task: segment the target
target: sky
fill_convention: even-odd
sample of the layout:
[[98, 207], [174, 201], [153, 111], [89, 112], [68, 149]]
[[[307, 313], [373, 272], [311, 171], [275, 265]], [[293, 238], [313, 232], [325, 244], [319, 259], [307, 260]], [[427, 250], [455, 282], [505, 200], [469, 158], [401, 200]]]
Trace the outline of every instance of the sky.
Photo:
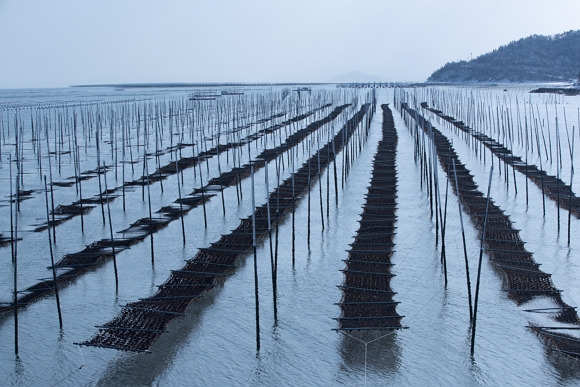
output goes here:
[[448, 62], [475, 58], [509, 42], [535, 34], [552, 35], [580, 28], [580, 0], [242, 0], [0, 0], [0, 88], [62, 87], [83, 84], [183, 82], [324, 82], [357, 77], [354, 72], [367, 74], [377, 81], [425, 81], [431, 73]]

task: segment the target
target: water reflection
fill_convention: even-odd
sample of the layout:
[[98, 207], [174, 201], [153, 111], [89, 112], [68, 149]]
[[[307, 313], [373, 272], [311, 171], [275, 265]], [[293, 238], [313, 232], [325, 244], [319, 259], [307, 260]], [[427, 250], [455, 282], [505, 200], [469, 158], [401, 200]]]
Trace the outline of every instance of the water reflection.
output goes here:
[[24, 380], [25, 380], [25, 370], [22, 361], [18, 355], [15, 356], [14, 368], [14, 372], [12, 376], [12, 385], [22, 385]]
[[128, 380], [132, 385], [154, 385], [156, 380], [163, 374], [174, 361], [175, 356], [179, 353], [179, 349], [186, 343], [189, 336], [202, 325], [204, 311], [214, 303], [216, 298], [221, 292], [222, 286], [218, 286], [207, 292], [188, 308], [186, 317], [174, 320], [167, 328], [169, 332], [160, 336], [150, 349], [152, 353], [127, 353], [109, 363], [102, 377], [96, 385], [100, 386], [127, 385]]
[[570, 385], [575, 385], [578, 383], [578, 379], [580, 379], [580, 370], [578, 367], [578, 362], [574, 360], [569, 357], [550, 350], [546, 347], [546, 357], [549, 362], [554, 368], [557, 373], [557, 377], [561, 384]]
[[340, 352], [342, 361], [341, 368], [344, 372], [349, 372], [354, 370], [358, 373], [374, 373], [382, 375], [386, 375], [397, 371], [400, 366], [400, 360], [402, 349], [397, 338], [397, 330], [392, 331], [363, 331], [341, 332]]

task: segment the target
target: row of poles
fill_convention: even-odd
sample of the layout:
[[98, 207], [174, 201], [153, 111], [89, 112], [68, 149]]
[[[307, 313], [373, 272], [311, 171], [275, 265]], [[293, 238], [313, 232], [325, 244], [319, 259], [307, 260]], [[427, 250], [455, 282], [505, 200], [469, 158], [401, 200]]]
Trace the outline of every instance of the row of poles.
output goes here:
[[[520, 104], [518, 95], [515, 96], [515, 107], [511, 96], [505, 91], [502, 97], [479, 91], [471, 91], [468, 95], [456, 90], [432, 90], [428, 89], [425, 96], [440, 108], [448, 109], [456, 117], [463, 117], [467, 127], [477, 128], [477, 133], [497, 138], [500, 143], [512, 153], [519, 153], [525, 164], [526, 179], [525, 180], [526, 206], [529, 206], [528, 183], [528, 165], [539, 164], [539, 170], [555, 170], [557, 196], [556, 200], [557, 229], [560, 233], [561, 218], [560, 209], [562, 200], [568, 200], [568, 219], [567, 240], [570, 245], [570, 234], [574, 169], [574, 154], [576, 125], [568, 125], [566, 103], [557, 98], [550, 107], [546, 101], [533, 102], [531, 96]], [[485, 144], [474, 136], [466, 139], [486, 164], [486, 155]], [[561, 198], [560, 192], [563, 173], [568, 169], [569, 185], [568, 198]], [[505, 161], [502, 169], [501, 158], [498, 158], [498, 170], [501, 175], [503, 169], [506, 186], [509, 190], [509, 178], [508, 163]], [[542, 213], [546, 217], [544, 173], [540, 182], [542, 193]], [[515, 168], [512, 168], [514, 192], [517, 196], [517, 186]], [[580, 124], [580, 108], [576, 108], [577, 124]], [[494, 156], [490, 149], [490, 159], [493, 166]], [[450, 118], [447, 122], [443, 119], [442, 124], [454, 123]], [[464, 131], [461, 136], [469, 136]], [[553, 108], [553, 115], [549, 114]], [[440, 117], [436, 117], [441, 122]]]
[[[452, 149], [449, 149], [447, 166], [454, 168], [446, 171], [447, 178], [445, 184], [445, 198], [442, 202], [438, 170], [438, 153], [436, 148], [434, 135], [430, 121], [422, 119], [418, 112], [417, 96], [404, 89], [396, 89], [393, 98], [393, 103], [398, 107], [406, 126], [410, 130], [415, 146], [414, 154], [415, 162], [419, 164], [421, 188], [425, 185], [429, 199], [429, 206], [432, 220], [435, 215], [435, 228], [436, 232], [435, 243], [439, 246], [439, 235], [441, 238], [440, 257], [444, 275], [444, 287], [448, 287], [447, 262], [445, 243], [445, 235], [447, 220], [448, 199], [450, 176], [454, 177], [455, 184], [454, 191], [459, 195], [459, 183], [455, 161], [451, 157]], [[475, 295], [472, 294], [472, 287], [463, 216], [462, 202], [458, 199], [458, 210], [460, 222], [466, 279], [466, 284], [471, 334], [470, 348], [471, 356], [474, 356], [477, 315], [481, 277], [481, 268], [484, 249], [488, 210], [493, 170], [493, 165], [491, 165], [488, 186], [483, 233], [480, 243], [477, 273], [475, 285]], [[409, 101], [413, 101], [415, 108], [410, 108]]]
[[[311, 190], [309, 185], [311, 181], [307, 176], [311, 174], [314, 178], [319, 178], [322, 171], [328, 167], [331, 162], [337, 163], [336, 153], [352, 142], [346, 141], [353, 136], [357, 138], [356, 133], [360, 133], [360, 121], [365, 122], [367, 126], [370, 122], [367, 113], [369, 103], [365, 103], [343, 127], [339, 135], [335, 134], [331, 139], [327, 140], [325, 146], [313, 148], [314, 156], [310, 148], [305, 154], [305, 143], [323, 142], [329, 130], [334, 133], [333, 125], [337, 124], [343, 119], [334, 113], [343, 110], [344, 106], [336, 108], [334, 112], [322, 121], [308, 126], [304, 129], [295, 132], [290, 136], [294, 139], [276, 147], [277, 151], [272, 153], [268, 150], [261, 156], [248, 163], [251, 172], [255, 172], [255, 168], [264, 166], [273, 161], [276, 165], [277, 187], [276, 191], [269, 195], [267, 204], [260, 207], [260, 223], [259, 238], [271, 235], [271, 227], [265, 228], [263, 223], [271, 223], [272, 219], [268, 215], [268, 219], [264, 219], [264, 213], [268, 213], [271, 204], [276, 206], [276, 219], [275, 224], [279, 224], [280, 209], [286, 214], [290, 211], [295, 218], [295, 201], [301, 197], [304, 190]], [[210, 249], [200, 251], [195, 257], [187, 261], [186, 267], [176, 272], [195, 270], [195, 274], [200, 269], [190, 269], [190, 265], [197, 268], [198, 258], [205, 264], [213, 265], [214, 259], [223, 264], [220, 254], [216, 257], [208, 256], [214, 247], [221, 251], [235, 251], [246, 246], [244, 239], [247, 232], [248, 223], [251, 223], [252, 235], [248, 248], [257, 243], [258, 235], [255, 225], [256, 221], [254, 211], [251, 217], [243, 220], [239, 227], [233, 231], [233, 235], [222, 236], [219, 241], [212, 243]], [[94, 346], [115, 346], [110, 342], [130, 342], [139, 341], [139, 346], [124, 349], [131, 350], [142, 350], [149, 347], [150, 344], [145, 337], [143, 344], [137, 336], [134, 340], [127, 340], [124, 336], [117, 338], [117, 333], [109, 332], [110, 333], [99, 334], [92, 339], [80, 344]], [[132, 313], [132, 308], [124, 309], [118, 318], [128, 324], [123, 331], [118, 333], [120, 335], [135, 324], [143, 328], [139, 316]], [[273, 293], [274, 303], [276, 299], [276, 281], [278, 253], [278, 236], [276, 233], [276, 248], [273, 254], [272, 243], [270, 239], [270, 255], [272, 267]], [[287, 155], [289, 156], [288, 163], [290, 176], [280, 186], [280, 166]], [[308, 161], [297, 171], [295, 165], [300, 161], [299, 152], [301, 143], [302, 145], [302, 159], [306, 157]], [[182, 281], [171, 276], [161, 287], [172, 286], [175, 281]], [[166, 324], [174, 317], [163, 314], [162, 322], [157, 322], [154, 324]], [[293, 222], [292, 233], [293, 255], [295, 250], [295, 222]], [[159, 301], [158, 297], [165, 299], [164, 295], [154, 294], [150, 299]], [[354, 114], [359, 102], [351, 104], [351, 110]], [[259, 325], [259, 305], [257, 311], [257, 321], [255, 325]], [[232, 238], [242, 238], [240, 242], [232, 242]], [[317, 172], [311, 167], [318, 164]], [[295, 174], [299, 174], [299, 180], [295, 181]], [[280, 200], [284, 200], [284, 207], [280, 206]], [[269, 190], [269, 183], [266, 179], [267, 192]], [[331, 203], [327, 198], [327, 208]], [[278, 321], [275, 313], [274, 321]], [[277, 310], [276, 303], [273, 311]], [[330, 190], [329, 183], [326, 190]], [[237, 233], [243, 236], [236, 237]], [[111, 325], [105, 323], [105, 327]], [[366, 137], [365, 133], [361, 134]]]
[[[546, 115], [543, 119], [548, 121], [547, 136], [539, 129], [538, 121], [539, 113], [537, 105], [535, 110], [530, 99], [528, 109], [524, 104], [523, 111], [524, 120], [520, 119], [520, 109], [516, 97], [517, 115], [516, 124], [504, 98], [503, 106], [498, 99], [495, 120], [488, 107], [489, 118], [485, 118], [485, 104], [473, 102], [474, 91], [470, 93], [463, 105], [459, 96], [447, 89], [415, 90], [413, 94], [403, 89], [395, 92], [394, 101], [401, 109], [404, 119], [414, 136], [415, 148], [415, 161], [420, 164], [421, 174], [421, 187], [424, 179], [427, 187], [432, 215], [434, 206], [442, 225], [442, 240], [441, 257], [447, 286], [444, 239], [447, 208], [447, 188], [444, 209], [445, 217], [441, 216], [441, 209], [437, 210], [441, 203], [439, 196], [435, 151], [431, 123], [418, 114], [419, 108], [418, 101], [429, 100], [432, 105], [440, 109], [446, 107], [460, 115], [465, 121], [484, 129], [476, 131], [471, 129], [469, 125], [450, 116], [448, 112], [429, 108], [423, 111], [435, 113], [432, 117], [452, 129], [467, 128], [455, 133], [464, 138], [466, 143], [470, 144], [485, 162], [485, 150], [482, 151], [482, 138], [489, 138], [485, 133], [501, 137], [506, 150], [511, 153], [515, 143], [524, 145], [526, 181], [526, 205], [528, 202], [527, 176], [529, 157], [534, 154], [534, 147], [530, 146], [531, 138], [535, 137], [536, 143], [535, 149], [542, 174], [542, 158], [546, 157], [546, 161], [552, 162], [552, 154], [547, 151], [545, 138], [548, 138], [549, 146], [552, 150], [552, 136], [554, 137], [557, 187], [558, 193], [556, 200], [558, 212], [558, 234], [560, 230], [560, 183], [560, 173], [563, 167], [562, 129], [559, 125], [557, 104], [555, 106], [555, 134], [550, 129], [548, 108], [546, 104]], [[473, 357], [482, 259], [486, 235], [487, 221], [491, 183], [494, 167], [493, 158], [498, 156], [498, 171], [502, 171], [501, 158], [491, 150], [491, 163], [482, 235], [481, 239], [474, 301], [472, 305], [471, 286], [465, 240], [465, 235], [462, 216], [461, 201], [458, 201], [462, 234], [470, 315], [471, 336], [471, 353]], [[575, 126], [569, 131], [566, 116], [566, 109], [562, 106], [570, 167], [570, 190], [568, 208], [568, 244], [570, 244], [570, 218], [573, 211], [572, 202], [572, 187], [574, 171], [574, 154]], [[514, 161], [504, 157], [504, 171], [507, 189], [509, 189], [508, 163], [514, 167]], [[457, 173], [454, 163], [447, 162], [448, 168], [452, 165], [456, 184], [455, 191], [459, 193]], [[515, 191], [517, 196], [517, 188], [515, 180], [515, 168], [512, 167]], [[535, 121], [535, 126], [528, 126], [528, 113], [530, 121]], [[542, 193], [544, 197], [544, 182], [542, 178]], [[545, 199], [543, 198], [544, 216], [545, 218]], [[578, 109], [578, 120], [580, 123], [580, 109]], [[437, 217], [436, 219], [436, 234], [438, 234]], [[544, 155], [540, 154], [544, 144]], [[410, 103], [416, 108], [411, 110]], [[478, 112], [477, 106], [483, 107]], [[538, 116], [534, 118], [534, 110]]]
[[[146, 180], [149, 217], [152, 217], [148, 160], [150, 140], [155, 137], [155, 159], [159, 167], [163, 148], [163, 139], [169, 137], [169, 154], [177, 159], [182, 148], [173, 146], [173, 136], [179, 136], [181, 145], [188, 137], [192, 145], [197, 142], [198, 158], [203, 145], [207, 150], [208, 140], [219, 145], [223, 131], [227, 139], [240, 139], [244, 130], [249, 138], [252, 130], [258, 130], [260, 125], [249, 122], [251, 116], [264, 127], [268, 120], [278, 125], [287, 114], [282, 113], [286, 108], [297, 115], [314, 104], [348, 99], [349, 92], [331, 93], [319, 93], [316, 99], [303, 97], [299, 100], [287, 98], [289, 93], [283, 91], [270, 97], [250, 98], [244, 102], [217, 104], [215, 113], [198, 101], [165, 101], [130, 105], [125, 101], [115, 109], [113, 104], [100, 104], [90, 107], [79, 104], [80, 111], [65, 109], [56, 113], [49, 111], [44, 113], [30, 110], [30, 128], [25, 127], [21, 110], [15, 110], [6, 121], [0, 113], [0, 123], [2, 146], [10, 145], [10, 135], [15, 135], [15, 160], [9, 152], [10, 217], [11, 241], [14, 281], [15, 351], [18, 355], [18, 224], [21, 187], [26, 183], [33, 184], [25, 179], [24, 162], [31, 159], [30, 154], [25, 155], [24, 136], [30, 135], [40, 174], [48, 170], [49, 176], [42, 175], [46, 204], [49, 246], [53, 279], [57, 279], [52, 245], [56, 243], [55, 201], [52, 159], [58, 163], [58, 173], [61, 177], [65, 170], [65, 155], [69, 155], [69, 169], [72, 162], [75, 176], [74, 180], [81, 209], [81, 229], [84, 233], [81, 156], [83, 151], [90, 156], [90, 143], [94, 142], [96, 150], [97, 171], [103, 226], [106, 225], [104, 204], [106, 203], [115, 274], [115, 284], [118, 289], [118, 278], [111, 212], [107, 171], [114, 169], [117, 181], [117, 170], [120, 163], [123, 182], [123, 208], [125, 212], [125, 165], [129, 159], [133, 175], [135, 161], [132, 153], [137, 141], [137, 153], [143, 147], [143, 176]], [[102, 144], [111, 142], [111, 163], [108, 167], [105, 161], [101, 160]], [[243, 147], [239, 146], [237, 151], [232, 151], [233, 163], [240, 165]], [[177, 175], [181, 175], [181, 186], [177, 179], [178, 194], [181, 199], [181, 187], [185, 183], [176, 159], [175, 166]], [[62, 317], [58, 292], [55, 285], [59, 320], [62, 329]], [[103, 138], [104, 128], [108, 124], [110, 130], [108, 139]], [[151, 234], [151, 257], [153, 262], [153, 234]], [[258, 136], [264, 147], [267, 136]], [[12, 173], [12, 164], [17, 166], [16, 177]], [[183, 243], [185, 243], [185, 231], [182, 216]], [[42, 166], [43, 160], [48, 160], [48, 168]], [[201, 162], [199, 168], [197, 172], [202, 179]], [[101, 174], [104, 178], [104, 191], [101, 185]], [[121, 161], [116, 157], [120, 147]], [[17, 183], [16, 188], [12, 193], [13, 182]], [[13, 117], [14, 125], [7, 124]], [[229, 162], [229, 149], [225, 155]], [[250, 148], [248, 143], [248, 158], [250, 158]], [[47, 145], [43, 153], [43, 141]], [[273, 133], [271, 141], [276, 141]], [[254, 141], [256, 149], [259, 141]], [[206, 168], [209, 174], [209, 162]], [[204, 218], [207, 225], [204, 206]]]
[[[366, 114], [363, 124], [359, 127], [361, 131], [350, 141], [349, 130], [353, 133], [359, 132], [349, 128], [344, 115], [345, 126], [348, 130], [342, 130], [340, 147], [336, 145], [337, 138], [334, 127], [336, 123], [330, 122], [326, 125], [327, 149], [329, 160], [333, 164], [335, 197], [335, 203], [338, 207], [338, 184], [336, 151], [343, 148], [342, 178], [343, 184], [347, 177], [349, 169], [362, 150], [370, 128], [370, 123], [376, 102], [374, 92], [367, 99], [368, 103], [372, 104], [373, 108], [370, 114]], [[274, 324], [278, 323], [277, 306], [277, 268], [278, 256], [279, 208], [275, 209], [276, 217], [275, 249], [273, 248], [270, 203], [274, 199], [269, 197], [268, 163], [265, 162], [265, 174], [266, 204], [268, 217], [267, 221], [268, 225], [267, 235], [269, 242], [273, 298], [273, 304]], [[311, 194], [312, 174], [320, 178], [322, 174], [320, 159], [320, 142], [325, 130], [319, 130], [307, 143], [308, 155], [312, 155], [313, 138], [317, 141], [313, 156], [309, 157], [301, 169], [307, 168], [307, 242], [308, 250], [310, 250]], [[254, 166], [252, 163], [251, 172], [252, 196], [252, 243], [254, 282], [256, 349], [258, 353], [261, 347], [260, 334], [260, 319], [257, 244], [255, 212], [256, 206], [255, 197]], [[292, 207], [291, 212], [292, 222], [291, 241], [292, 266], [295, 266], [295, 258], [296, 222], [295, 218], [297, 197], [294, 178], [296, 171], [297, 152], [292, 151], [291, 166], [292, 196]], [[320, 216], [322, 233], [324, 230], [323, 182], [319, 181]], [[326, 191], [326, 197], [327, 221], [330, 204], [330, 178], [331, 172], [327, 170]], [[278, 158], [276, 158], [277, 191], [279, 196], [280, 178]], [[317, 159], [317, 172], [312, 171], [312, 162]], [[353, 108], [357, 107], [358, 103], [353, 103]], [[276, 203], [280, 202], [278, 197]], [[284, 159], [281, 154], [280, 159]]]

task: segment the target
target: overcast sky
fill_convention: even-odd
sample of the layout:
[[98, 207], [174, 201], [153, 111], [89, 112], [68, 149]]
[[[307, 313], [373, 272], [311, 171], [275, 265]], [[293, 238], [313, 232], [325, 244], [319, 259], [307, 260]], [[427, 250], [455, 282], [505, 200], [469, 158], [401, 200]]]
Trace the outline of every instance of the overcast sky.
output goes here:
[[341, 74], [357, 71], [373, 75], [385, 81], [424, 81], [432, 72], [446, 63], [478, 56], [510, 42], [533, 34], [552, 35], [580, 28], [580, 0], [251, 0], [0, 0], [0, 88], [67, 86], [77, 84], [158, 82], [326, 82]]

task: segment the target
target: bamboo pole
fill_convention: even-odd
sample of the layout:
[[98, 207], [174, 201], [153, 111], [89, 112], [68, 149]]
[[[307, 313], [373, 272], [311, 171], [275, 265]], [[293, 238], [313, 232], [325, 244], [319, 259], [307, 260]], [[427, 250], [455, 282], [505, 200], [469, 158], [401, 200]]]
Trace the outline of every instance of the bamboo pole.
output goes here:
[[56, 234], [55, 230], [56, 224], [55, 219], [54, 196], [53, 180], [52, 173], [52, 165], [50, 151], [49, 139], [48, 126], [44, 126], [46, 131], [45, 133], [47, 148], [47, 152], [49, 167], [49, 173], [50, 191], [51, 195], [52, 213], [53, 238], [53, 243], [56, 243]]
[[[524, 118], [526, 135], [525, 144], [526, 142], [525, 166], [525, 175], [526, 179], [525, 180], [526, 202], [526, 208], [527, 210], [529, 204], [528, 187], [528, 156], [529, 150], [528, 152], [529, 145], [528, 134], [528, 125], [527, 116], [528, 115], [524, 114]], [[533, 114], [533, 109], [531, 109], [531, 113]], [[524, 108], [525, 110], [525, 105]], [[531, 127], [531, 122], [530, 125]]]
[[[322, 231], [324, 231], [324, 216], [323, 203], [322, 188], [322, 184], [319, 180], [319, 193], [320, 205], [321, 219]], [[317, 134], [317, 144], [318, 150], [317, 154], [318, 166], [318, 176], [320, 177], [321, 170], [320, 151], [320, 134]]]
[[126, 210], [126, 206], [125, 173], [126, 154], [125, 133], [125, 124], [124, 115], [123, 113], [122, 120], [122, 125], [121, 129], [122, 133], [121, 139], [122, 145], [121, 149], [122, 157], [122, 198], [123, 209], [124, 213]]
[[[536, 119], [534, 120], [536, 143], [536, 147], [538, 151], [538, 157], [540, 165], [540, 170], [543, 170], [543, 166], [541, 150], [539, 135], [538, 126], [538, 120]], [[544, 178], [544, 174], [540, 174], [541, 179], [542, 201], [543, 214], [543, 218], [545, 218], [546, 211], [545, 210], [545, 199]], [[539, 110], [536, 104], [536, 109], [539, 118]], [[532, 119], [533, 117], [533, 109], [531, 108]], [[527, 178], [526, 183], [527, 185]], [[542, 134], [543, 137], [543, 131]]]
[[267, 211], [268, 233], [269, 239], [270, 257], [271, 269], [272, 281], [273, 301], [273, 305], [274, 323], [277, 324], [277, 304], [276, 283], [275, 274], [276, 276], [274, 261], [273, 243], [272, 239], [271, 220], [271, 213], [269, 195], [269, 184], [268, 161], [265, 164], [265, 188]]
[[479, 291], [481, 275], [481, 270], [483, 253], [486, 236], [487, 220], [489, 206], [491, 185], [493, 173], [493, 165], [490, 169], [490, 174], [487, 192], [487, 196], [485, 214], [484, 220], [483, 233], [481, 238], [479, 259], [478, 266], [476, 284], [472, 325], [471, 350], [471, 356], [473, 357], [474, 353], [475, 339], [476, 327], [477, 311], [479, 295]]
[[[57, 284], [56, 268], [55, 267], [53, 250], [52, 245], [52, 241], [50, 233], [50, 227], [47, 227], [47, 232], [49, 248], [53, 278], [55, 294], [58, 315], [60, 328], [62, 331], [63, 323], [60, 304], [59, 292]], [[49, 221], [49, 214], [48, 193], [46, 174], [44, 177], [45, 198], [46, 208], [47, 224]]]
[[295, 193], [295, 157], [294, 152], [295, 151], [291, 150], [292, 154], [292, 209], [292, 236], [291, 240], [292, 262], [293, 269], [295, 265], [295, 242], [296, 238], [295, 227], [295, 206], [296, 202]]
[[[147, 156], [147, 148], [145, 148], [145, 155], [144, 159], [145, 169], [146, 181], [148, 197], [149, 224], [150, 228], [152, 227], [152, 213], [151, 204], [150, 185]], [[154, 239], [153, 235], [154, 233], [151, 228], [149, 231], [150, 233], [151, 258], [152, 265], [154, 263]]]
[[11, 237], [10, 235], [11, 253], [11, 260], [13, 264], [15, 260], [14, 247], [14, 207], [13, 202], [14, 202], [12, 186], [12, 156], [13, 155], [9, 154], [9, 184], [10, 198], [9, 196], [10, 202], [10, 229]]
[[277, 160], [279, 158], [283, 160], [283, 156], [279, 155], [276, 159], [276, 174], [277, 178], [276, 199], [276, 228], [275, 237], [274, 260], [274, 284], [273, 288], [277, 291], [277, 266], [278, 258], [279, 236], [279, 214], [280, 184], [280, 166], [281, 162]]
[[[326, 177], [326, 181], [327, 185], [326, 190], [326, 215], [327, 223], [329, 223], [330, 213], [329, 215], [330, 208], [329, 204], [330, 196], [330, 174], [327, 170]], [[327, 146], [327, 163], [331, 163], [330, 152], [330, 147]], [[328, 139], [330, 142], [330, 132], [327, 128], [328, 135]]]
[[469, 264], [466, 245], [464, 224], [462, 214], [462, 207], [460, 198], [460, 194], [455, 163], [455, 159], [452, 159], [452, 163], [453, 167], [455, 183], [456, 187], [456, 193], [458, 197], [458, 205], [460, 221], [462, 233], [462, 241], [463, 245], [464, 259], [466, 271], [466, 276], [468, 296], [469, 308], [470, 322], [473, 321], [473, 310], [472, 301], [471, 286], [470, 277]]
[[555, 138], [556, 144], [556, 174], [557, 180], [556, 178], [557, 192], [557, 228], [558, 236], [560, 233], [560, 180], [561, 160], [560, 141], [559, 130], [558, 119], [557, 115], [555, 119], [556, 125], [556, 140]]
[[105, 224], [105, 216], [103, 199], [102, 194], [101, 176], [100, 153], [100, 134], [99, 136], [100, 131], [101, 121], [99, 115], [98, 119], [96, 137], [97, 159], [97, 170], [99, 190], [99, 196], [101, 208], [103, 227]]
[[254, 272], [254, 281], [255, 289], [254, 287], [255, 299], [255, 310], [256, 332], [256, 351], [259, 352], [260, 350], [260, 337], [259, 314], [259, 301], [258, 278], [257, 261], [256, 236], [255, 213], [255, 195], [254, 172], [254, 166], [252, 163], [250, 167], [251, 169], [252, 193], [252, 239]]
[[445, 288], [447, 288], [448, 283], [447, 268], [446, 256], [445, 239], [446, 230], [447, 210], [448, 201], [449, 181], [449, 172], [450, 165], [449, 160], [451, 157], [450, 155], [451, 149], [449, 149], [448, 161], [447, 166], [447, 174], [445, 196], [444, 209], [444, 213], [442, 216], [441, 225], [442, 223], [441, 238], [442, 243], [441, 248], [441, 261], [443, 265], [444, 271]]
[[[18, 216], [17, 212], [12, 205], [13, 196], [12, 189], [12, 160], [10, 154], [9, 158], [10, 168], [10, 190], [11, 212], [11, 240], [12, 252], [13, 274], [13, 283], [14, 325], [14, 345], [15, 355], [18, 357], [19, 348], [18, 343], [18, 296], [17, 271], [18, 267], [17, 250], [17, 234]], [[18, 177], [16, 177], [16, 191], [15, 196], [16, 204], [18, 201]], [[12, 223], [14, 226], [12, 229]]]
[[571, 153], [571, 157], [570, 184], [569, 201], [568, 208], [568, 224], [567, 241], [568, 247], [570, 244], [571, 224], [572, 202], [572, 193], [574, 169], [574, 138], [575, 128], [573, 125], [572, 134], [572, 141], [570, 153]]
[[81, 225], [81, 233], [84, 234], [84, 212], [83, 203], [82, 186], [82, 182], [80, 168], [80, 158], [78, 145], [76, 145], [77, 155], [77, 164], [75, 164], [75, 168], [78, 172], [79, 180], [78, 178], [79, 196], [80, 215]]
[[[105, 193], [105, 198], [107, 205], [107, 210], [109, 227], [112, 250], [114, 268], [115, 280], [116, 290], [118, 293], [118, 274], [116, 256], [115, 245], [113, 235], [113, 231], [111, 217], [108, 189], [107, 181], [106, 172], [104, 173]], [[103, 169], [105, 166], [103, 161], [103, 163]]]
[[[14, 279], [13, 277], [14, 285], [14, 292], [13, 296], [14, 300], [14, 327], [15, 349], [15, 355], [18, 356], [19, 349], [18, 334], [18, 285], [17, 281], [18, 273], [18, 249], [17, 251], [18, 243], [18, 213], [19, 193], [20, 189], [19, 184], [18, 169], [20, 168], [18, 158], [20, 156], [17, 156], [16, 162], [17, 164], [16, 187], [15, 191], [16, 209], [14, 215], [14, 238], [13, 242], [14, 246], [14, 254], [13, 263]], [[16, 154], [18, 155], [18, 149]]]
[[310, 251], [311, 237], [311, 167], [310, 146], [310, 142], [308, 142], [308, 150], [309, 154], [308, 161], [308, 180], [307, 185], [308, 183], [307, 206], [307, 245], [308, 251]]
[[[204, 226], [206, 230], [207, 228], [207, 215], [206, 210], [205, 197], [203, 179], [201, 167], [200, 150], [198, 150], [198, 155], [197, 153], [198, 159], [198, 164], [200, 180], [200, 187], [202, 199], [203, 214], [204, 222]], [[195, 166], [194, 169], [195, 171]]]
[[180, 218], [181, 222], [182, 232], [183, 245], [187, 244], [186, 243], [186, 238], [184, 222], [183, 215], [183, 208], [181, 192], [180, 184], [179, 179], [179, 169], [177, 156], [177, 152], [176, 150], [176, 154], [175, 158], [176, 158], [175, 164], [176, 170], [176, 177], [178, 192], [179, 203], [180, 213]]

